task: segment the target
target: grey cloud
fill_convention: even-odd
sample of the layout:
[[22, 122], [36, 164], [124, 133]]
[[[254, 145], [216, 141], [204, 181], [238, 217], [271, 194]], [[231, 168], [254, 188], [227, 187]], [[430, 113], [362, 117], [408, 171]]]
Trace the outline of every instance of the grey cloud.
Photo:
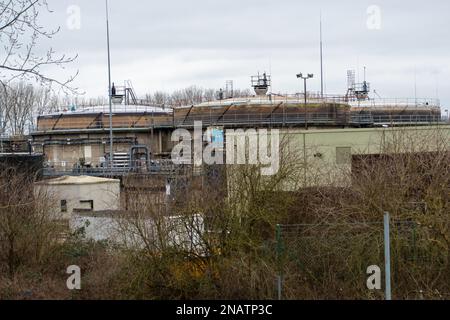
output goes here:
[[[424, 1], [394, 1], [390, 0], [368, 1], [302, 1], [230, 0], [225, 2], [208, 0], [124, 1], [110, 0], [113, 71], [115, 79], [135, 79], [135, 86], [143, 93], [150, 90], [167, 89], [194, 84], [219, 86], [231, 77], [242, 87], [248, 87], [248, 77], [259, 70], [273, 71], [275, 89], [283, 92], [298, 91], [299, 85], [294, 76], [299, 71], [319, 73], [318, 46], [320, 11], [323, 16], [326, 86], [329, 93], [342, 93], [346, 85], [346, 69], [367, 66], [369, 79], [380, 92], [396, 96], [411, 96], [414, 79], [414, 68], [420, 79], [418, 86], [424, 96], [434, 97], [437, 88], [445, 105], [450, 104], [450, 73], [449, 62], [450, 44], [447, 40], [450, 35], [450, 2], [446, 0]], [[49, 0], [50, 5], [55, 11], [48, 19], [50, 25], [62, 25], [61, 33], [51, 43], [59, 52], [79, 52], [80, 58], [71, 68], [80, 70], [79, 85], [90, 95], [104, 94], [106, 79], [105, 9], [103, 1], [73, 0]], [[78, 5], [81, 9], [81, 30], [71, 31], [65, 27], [68, 5]], [[368, 6], [377, 4], [381, 10], [381, 30], [369, 30], [366, 26]], [[317, 78], [310, 82], [313, 90], [318, 90], [319, 82]], [[435, 87], [437, 73], [439, 88]]]

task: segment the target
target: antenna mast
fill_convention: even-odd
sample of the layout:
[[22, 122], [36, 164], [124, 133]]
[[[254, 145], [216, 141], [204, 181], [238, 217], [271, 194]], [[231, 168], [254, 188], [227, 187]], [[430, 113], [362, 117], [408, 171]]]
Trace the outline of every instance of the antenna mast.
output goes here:
[[109, 26], [109, 19], [108, 0], [105, 0], [106, 8], [106, 15], [107, 37], [107, 41], [108, 63], [108, 71], [109, 93], [108, 91], [109, 99], [109, 124], [110, 142], [109, 159], [109, 163], [112, 170], [113, 166], [113, 138], [112, 117], [112, 98], [111, 77], [111, 69], [110, 48]]
[[323, 47], [322, 28], [322, 13], [320, 13], [320, 59], [321, 77], [321, 95], [322, 99], [324, 95], [324, 91], [323, 74]]
[[418, 102], [417, 95], [417, 71], [415, 66], [414, 71], [414, 88], [415, 102], [416, 107], [417, 105], [417, 100]]

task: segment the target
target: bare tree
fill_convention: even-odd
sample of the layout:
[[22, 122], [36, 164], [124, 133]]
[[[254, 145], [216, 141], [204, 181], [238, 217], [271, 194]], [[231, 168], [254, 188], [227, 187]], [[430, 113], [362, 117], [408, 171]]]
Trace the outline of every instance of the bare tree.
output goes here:
[[[42, 39], [51, 39], [59, 32], [59, 28], [54, 30], [46, 28], [41, 23], [40, 14], [47, 12], [51, 13], [46, 0], [10, 0], [0, 2], [0, 40], [2, 44], [0, 51], [0, 133], [23, 134], [27, 123], [32, 124], [35, 113], [42, 114], [46, 109], [51, 99], [51, 95], [47, 89], [54, 85], [65, 92], [77, 93], [77, 89], [70, 86], [78, 73], [70, 76], [64, 80], [56, 79], [47, 73], [46, 68], [55, 66], [62, 68], [67, 64], [73, 62], [77, 57], [68, 57], [64, 55], [57, 55], [51, 47], [43, 54], [38, 46]], [[37, 95], [36, 89], [17, 82], [34, 82], [40, 84], [44, 89]]]
[[22, 82], [14, 83], [0, 87], [0, 104], [3, 108], [0, 108], [0, 132], [16, 136], [26, 134], [29, 128], [34, 126], [36, 117], [45, 113], [53, 111], [58, 107], [61, 99], [54, 95], [49, 87], [38, 87]]
[[49, 8], [46, 0], [11, 0], [0, 2], [0, 40], [2, 44], [0, 56], [0, 81], [4, 86], [18, 79], [30, 81], [32, 80], [45, 85], [49, 85], [54, 84], [66, 91], [74, 92], [76, 89], [70, 87], [70, 83], [74, 80], [77, 74], [70, 76], [65, 80], [59, 80], [52, 77], [47, 74], [44, 69], [50, 66], [62, 67], [66, 64], [73, 62], [77, 57], [68, 57], [64, 54], [58, 56], [52, 48], [48, 49], [44, 55], [40, 53], [37, 46], [42, 38], [50, 39], [60, 31], [59, 27], [55, 30], [49, 30], [42, 26], [40, 19], [40, 14], [43, 11], [52, 12]]
[[0, 258], [1, 264], [0, 271], [7, 271], [9, 277], [14, 278], [15, 274], [20, 266], [24, 264], [40, 264], [44, 259], [44, 257], [51, 253], [51, 248], [57, 244], [57, 226], [54, 222], [55, 217], [50, 214], [51, 210], [51, 197], [42, 191], [34, 192], [34, 185], [35, 177], [29, 174], [21, 173], [14, 169], [0, 165]]
[[[166, 92], [156, 91], [154, 94], [150, 93], [146, 94], [145, 99], [147, 103], [161, 105], [169, 105], [176, 108], [177, 107], [187, 106], [199, 104], [205, 102], [210, 102], [214, 101], [218, 99], [218, 95], [219, 89], [210, 88], [206, 89], [201, 87], [191, 86], [180, 90], [176, 90], [170, 93]], [[251, 90], [247, 89], [235, 89], [233, 92], [233, 98], [242, 98], [252, 96]]]

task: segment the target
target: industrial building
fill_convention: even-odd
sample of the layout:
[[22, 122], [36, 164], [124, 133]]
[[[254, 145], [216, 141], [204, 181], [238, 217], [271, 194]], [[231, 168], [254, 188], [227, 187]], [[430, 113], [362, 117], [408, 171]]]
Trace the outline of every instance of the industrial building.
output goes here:
[[69, 220], [76, 214], [88, 213], [90, 214], [107, 211], [116, 211], [120, 209], [120, 181], [115, 179], [110, 179], [87, 176], [64, 176], [55, 179], [39, 181], [35, 185], [35, 193], [45, 195], [52, 203], [53, 215], [60, 220]]
[[[251, 82], [255, 92], [254, 96], [236, 98], [220, 90], [217, 100], [180, 107], [146, 105], [136, 99], [131, 87], [111, 96], [113, 102], [111, 113], [108, 106], [94, 106], [68, 109], [38, 116], [36, 129], [31, 133], [33, 150], [46, 158], [42, 173], [46, 179], [36, 184], [36, 188], [45, 190], [54, 195], [55, 212], [68, 222], [72, 230], [90, 225], [86, 228], [88, 239], [126, 241], [117, 233], [119, 212], [128, 212], [151, 205], [154, 210], [166, 217], [176, 216], [189, 200], [189, 196], [201, 196], [210, 191], [218, 202], [224, 201], [233, 194], [240, 182], [234, 166], [210, 166], [194, 164], [176, 165], [171, 157], [176, 142], [172, 141], [174, 131], [181, 128], [193, 134], [201, 124], [201, 143], [204, 147], [208, 142], [203, 140], [203, 133], [212, 132], [222, 134], [221, 140], [226, 144], [228, 129], [244, 129], [235, 133], [249, 135], [247, 129], [277, 129], [283, 141], [287, 141], [289, 150], [295, 152], [295, 159], [303, 169], [297, 177], [283, 181], [282, 191], [291, 191], [328, 186], [345, 187], [351, 183], [351, 171], [358, 166], [359, 157], [379, 155], [387, 151], [386, 146], [398, 136], [404, 134], [418, 143], [437, 132], [446, 141], [450, 141], [450, 126], [443, 121], [439, 102], [431, 99], [369, 99], [370, 83], [357, 84], [350, 82], [347, 94], [333, 96], [309, 93], [286, 95], [268, 93], [271, 79], [270, 75], [254, 76]], [[435, 152], [439, 147], [430, 141], [418, 152]], [[194, 134], [189, 143], [195, 146], [199, 138]], [[199, 212], [201, 219], [211, 213]], [[284, 157], [284, 150], [280, 149], [279, 157]], [[176, 228], [182, 235], [187, 230]]]
[[[426, 126], [416, 126], [385, 128], [341, 128], [313, 130], [286, 129], [281, 131], [281, 135], [285, 138], [291, 149], [296, 151], [298, 162], [304, 164], [304, 170], [301, 187], [307, 188], [332, 185], [337, 186], [346, 186], [351, 183], [349, 173], [357, 166], [360, 159], [375, 156], [386, 153], [393, 155], [409, 152], [430, 153], [441, 151], [446, 147], [450, 148], [450, 125], [430, 125]], [[413, 141], [413, 146], [408, 145]]]
[[205, 131], [211, 127], [223, 130], [229, 128], [280, 128], [284, 130], [328, 130], [360, 128], [374, 129], [382, 127], [419, 126], [426, 126], [442, 124], [440, 103], [431, 99], [372, 99], [368, 97], [370, 85], [366, 82], [359, 84], [350, 81], [348, 92], [340, 96], [330, 96], [308, 93], [289, 95], [267, 93], [270, 86], [270, 76], [265, 74], [252, 77], [252, 85], [257, 95], [244, 98], [234, 98], [219, 92], [217, 100], [183, 107], [153, 106], [143, 105], [136, 100], [133, 91], [129, 88], [125, 88], [122, 94], [116, 94], [113, 98], [114, 103], [111, 116], [113, 139], [113, 160], [109, 160], [110, 128], [109, 106], [98, 106], [75, 109], [38, 116], [36, 129], [32, 134], [34, 151], [44, 154], [47, 161], [45, 172], [47, 176], [59, 176], [65, 174], [85, 174], [101, 176], [110, 175], [112, 170], [117, 177], [132, 172], [149, 173], [162, 170], [169, 161], [174, 144], [171, 140], [172, 132], [178, 128], [194, 129], [194, 122], [200, 121]]

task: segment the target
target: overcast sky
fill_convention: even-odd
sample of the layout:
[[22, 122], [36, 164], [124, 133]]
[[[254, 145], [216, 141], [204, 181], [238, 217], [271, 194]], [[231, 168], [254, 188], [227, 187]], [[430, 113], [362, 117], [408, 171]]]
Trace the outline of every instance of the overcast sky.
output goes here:
[[[438, 98], [447, 109], [450, 103], [450, 0], [409, 1], [383, 0], [375, 1], [355, 0], [351, 1], [249, 0], [176, 0], [154, 1], [130, 0], [109, 0], [113, 81], [119, 83], [131, 79], [138, 95], [159, 90], [170, 91], [192, 85], [217, 88], [224, 87], [226, 80], [233, 80], [236, 88], [250, 88], [250, 75], [266, 71], [273, 75], [273, 92], [289, 93], [300, 92], [302, 87], [295, 76], [297, 72], [314, 73], [316, 77], [308, 83], [312, 91], [320, 91], [319, 36], [320, 11], [323, 18], [324, 59], [326, 94], [344, 94], [346, 89], [346, 73], [348, 69], [359, 70], [359, 79], [363, 79], [363, 67], [367, 66], [367, 79], [380, 96], [390, 98], [415, 96], [415, 78], [417, 78], [417, 97]], [[43, 17], [43, 24], [50, 27], [61, 26], [61, 31], [51, 42], [52, 47], [59, 52], [80, 54], [78, 60], [69, 67], [67, 71], [81, 71], [75, 84], [89, 96], [107, 95], [107, 72], [104, 0], [48, 0], [53, 13]]]

